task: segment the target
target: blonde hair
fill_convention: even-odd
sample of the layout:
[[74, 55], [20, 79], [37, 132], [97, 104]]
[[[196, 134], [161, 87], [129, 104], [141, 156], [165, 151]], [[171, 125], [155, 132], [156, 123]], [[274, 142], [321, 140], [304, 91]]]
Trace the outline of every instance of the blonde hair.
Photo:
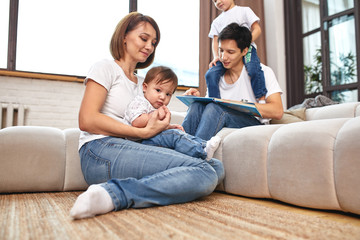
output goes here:
[[136, 69], [142, 69], [147, 67], [151, 65], [154, 59], [155, 55], [155, 51], [158, 44], [160, 40], [160, 31], [158, 26], [154, 19], [150, 17], [137, 12], [131, 12], [122, 19], [117, 25], [111, 39], [110, 46], [110, 50], [111, 54], [115, 60], [120, 60], [124, 55], [125, 50], [124, 49], [124, 44], [123, 44], [126, 34], [136, 28], [140, 23], [144, 23], [146, 22], [150, 23], [156, 32], [156, 38], [157, 40], [155, 44], [153, 53], [149, 56], [145, 62], [140, 62], [136, 64]]

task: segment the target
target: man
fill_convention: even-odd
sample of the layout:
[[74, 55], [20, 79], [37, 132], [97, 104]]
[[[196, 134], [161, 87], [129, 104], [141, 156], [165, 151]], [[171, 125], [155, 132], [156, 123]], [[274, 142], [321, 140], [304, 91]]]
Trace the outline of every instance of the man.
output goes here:
[[[187, 115], [183, 123], [183, 126], [186, 132], [192, 135], [208, 140], [224, 127], [233, 128], [239, 128], [256, 125], [267, 124], [272, 119], [281, 119], [283, 114], [283, 107], [281, 99], [282, 91], [273, 72], [269, 67], [262, 65], [264, 73], [266, 87], [268, 91], [265, 97], [265, 101], [258, 102], [253, 92], [250, 79], [243, 62], [243, 58], [247, 53], [252, 40], [251, 33], [248, 28], [239, 26], [237, 23], [232, 23], [223, 29], [218, 36], [219, 52], [220, 60], [226, 69], [225, 73], [220, 79], [219, 86], [220, 94], [223, 99], [228, 99], [238, 101], [244, 101], [253, 102], [262, 116], [262, 118], [258, 118], [252, 115], [230, 109], [219, 105], [215, 103], [205, 103], [195, 102], [189, 107]], [[184, 94], [198, 96], [201, 94], [195, 89], [190, 89]]]

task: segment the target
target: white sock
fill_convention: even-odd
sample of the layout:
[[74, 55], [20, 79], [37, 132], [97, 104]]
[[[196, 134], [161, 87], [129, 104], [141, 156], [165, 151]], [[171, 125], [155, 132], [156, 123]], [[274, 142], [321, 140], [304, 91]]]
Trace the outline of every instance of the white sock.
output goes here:
[[210, 160], [213, 156], [219, 145], [221, 141], [221, 138], [218, 136], [214, 136], [208, 141], [207, 142], [206, 146], [204, 150], [206, 151], [207, 155], [206, 160]]
[[108, 192], [104, 188], [99, 185], [91, 185], [85, 192], [79, 195], [73, 207], [70, 212], [70, 216], [74, 219], [79, 219], [93, 217], [99, 214], [103, 214], [111, 211], [115, 208], [113, 204], [112, 200]]

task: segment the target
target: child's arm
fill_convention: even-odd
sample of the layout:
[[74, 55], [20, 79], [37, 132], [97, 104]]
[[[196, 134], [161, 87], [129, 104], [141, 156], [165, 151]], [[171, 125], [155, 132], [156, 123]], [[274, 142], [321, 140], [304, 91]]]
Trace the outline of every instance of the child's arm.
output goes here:
[[212, 68], [210, 67], [215, 66], [217, 61], [219, 61], [218, 43], [218, 36], [214, 36], [212, 40], [212, 52], [214, 57], [210, 64], [209, 63], [209, 68]]
[[156, 110], [158, 113], [158, 118], [161, 120], [163, 120], [168, 112], [171, 112], [165, 107], [167, 106], [163, 106], [158, 109], [149, 113], [145, 113], [141, 114], [141, 115], [131, 122], [131, 124], [133, 127], [142, 128], [146, 127], [146, 126], [148, 122], [151, 117], [151, 113], [152, 115]]
[[143, 114], [142, 114], [133, 121], [132, 121], [131, 125], [134, 127], [141, 128], [147, 127], [146, 126], [150, 118], [152, 113], [145, 113]]
[[258, 22], [254, 22], [251, 27], [252, 37], [252, 42], [254, 42], [261, 34], [261, 28], [259, 23]]

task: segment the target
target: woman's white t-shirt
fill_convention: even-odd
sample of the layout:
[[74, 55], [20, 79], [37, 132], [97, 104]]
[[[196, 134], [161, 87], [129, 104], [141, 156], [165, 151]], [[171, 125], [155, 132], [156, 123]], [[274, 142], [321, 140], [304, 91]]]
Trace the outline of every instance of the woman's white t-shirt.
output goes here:
[[[128, 79], [121, 67], [113, 60], [106, 59], [98, 62], [93, 65], [90, 70], [84, 82], [85, 85], [89, 79], [90, 79], [96, 82], [101, 85], [106, 89], [108, 93], [104, 104], [100, 112], [122, 123], [126, 123], [124, 119], [126, 109], [129, 103], [138, 95], [143, 95], [142, 86], [144, 79], [141, 77], [137, 76], [138, 82], [137, 84]], [[80, 135], [79, 142], [79, 150], [81, 146], [87, 142], [97, 139], [105, 137], [104, 135], [94, 134], [82, 131]]]

